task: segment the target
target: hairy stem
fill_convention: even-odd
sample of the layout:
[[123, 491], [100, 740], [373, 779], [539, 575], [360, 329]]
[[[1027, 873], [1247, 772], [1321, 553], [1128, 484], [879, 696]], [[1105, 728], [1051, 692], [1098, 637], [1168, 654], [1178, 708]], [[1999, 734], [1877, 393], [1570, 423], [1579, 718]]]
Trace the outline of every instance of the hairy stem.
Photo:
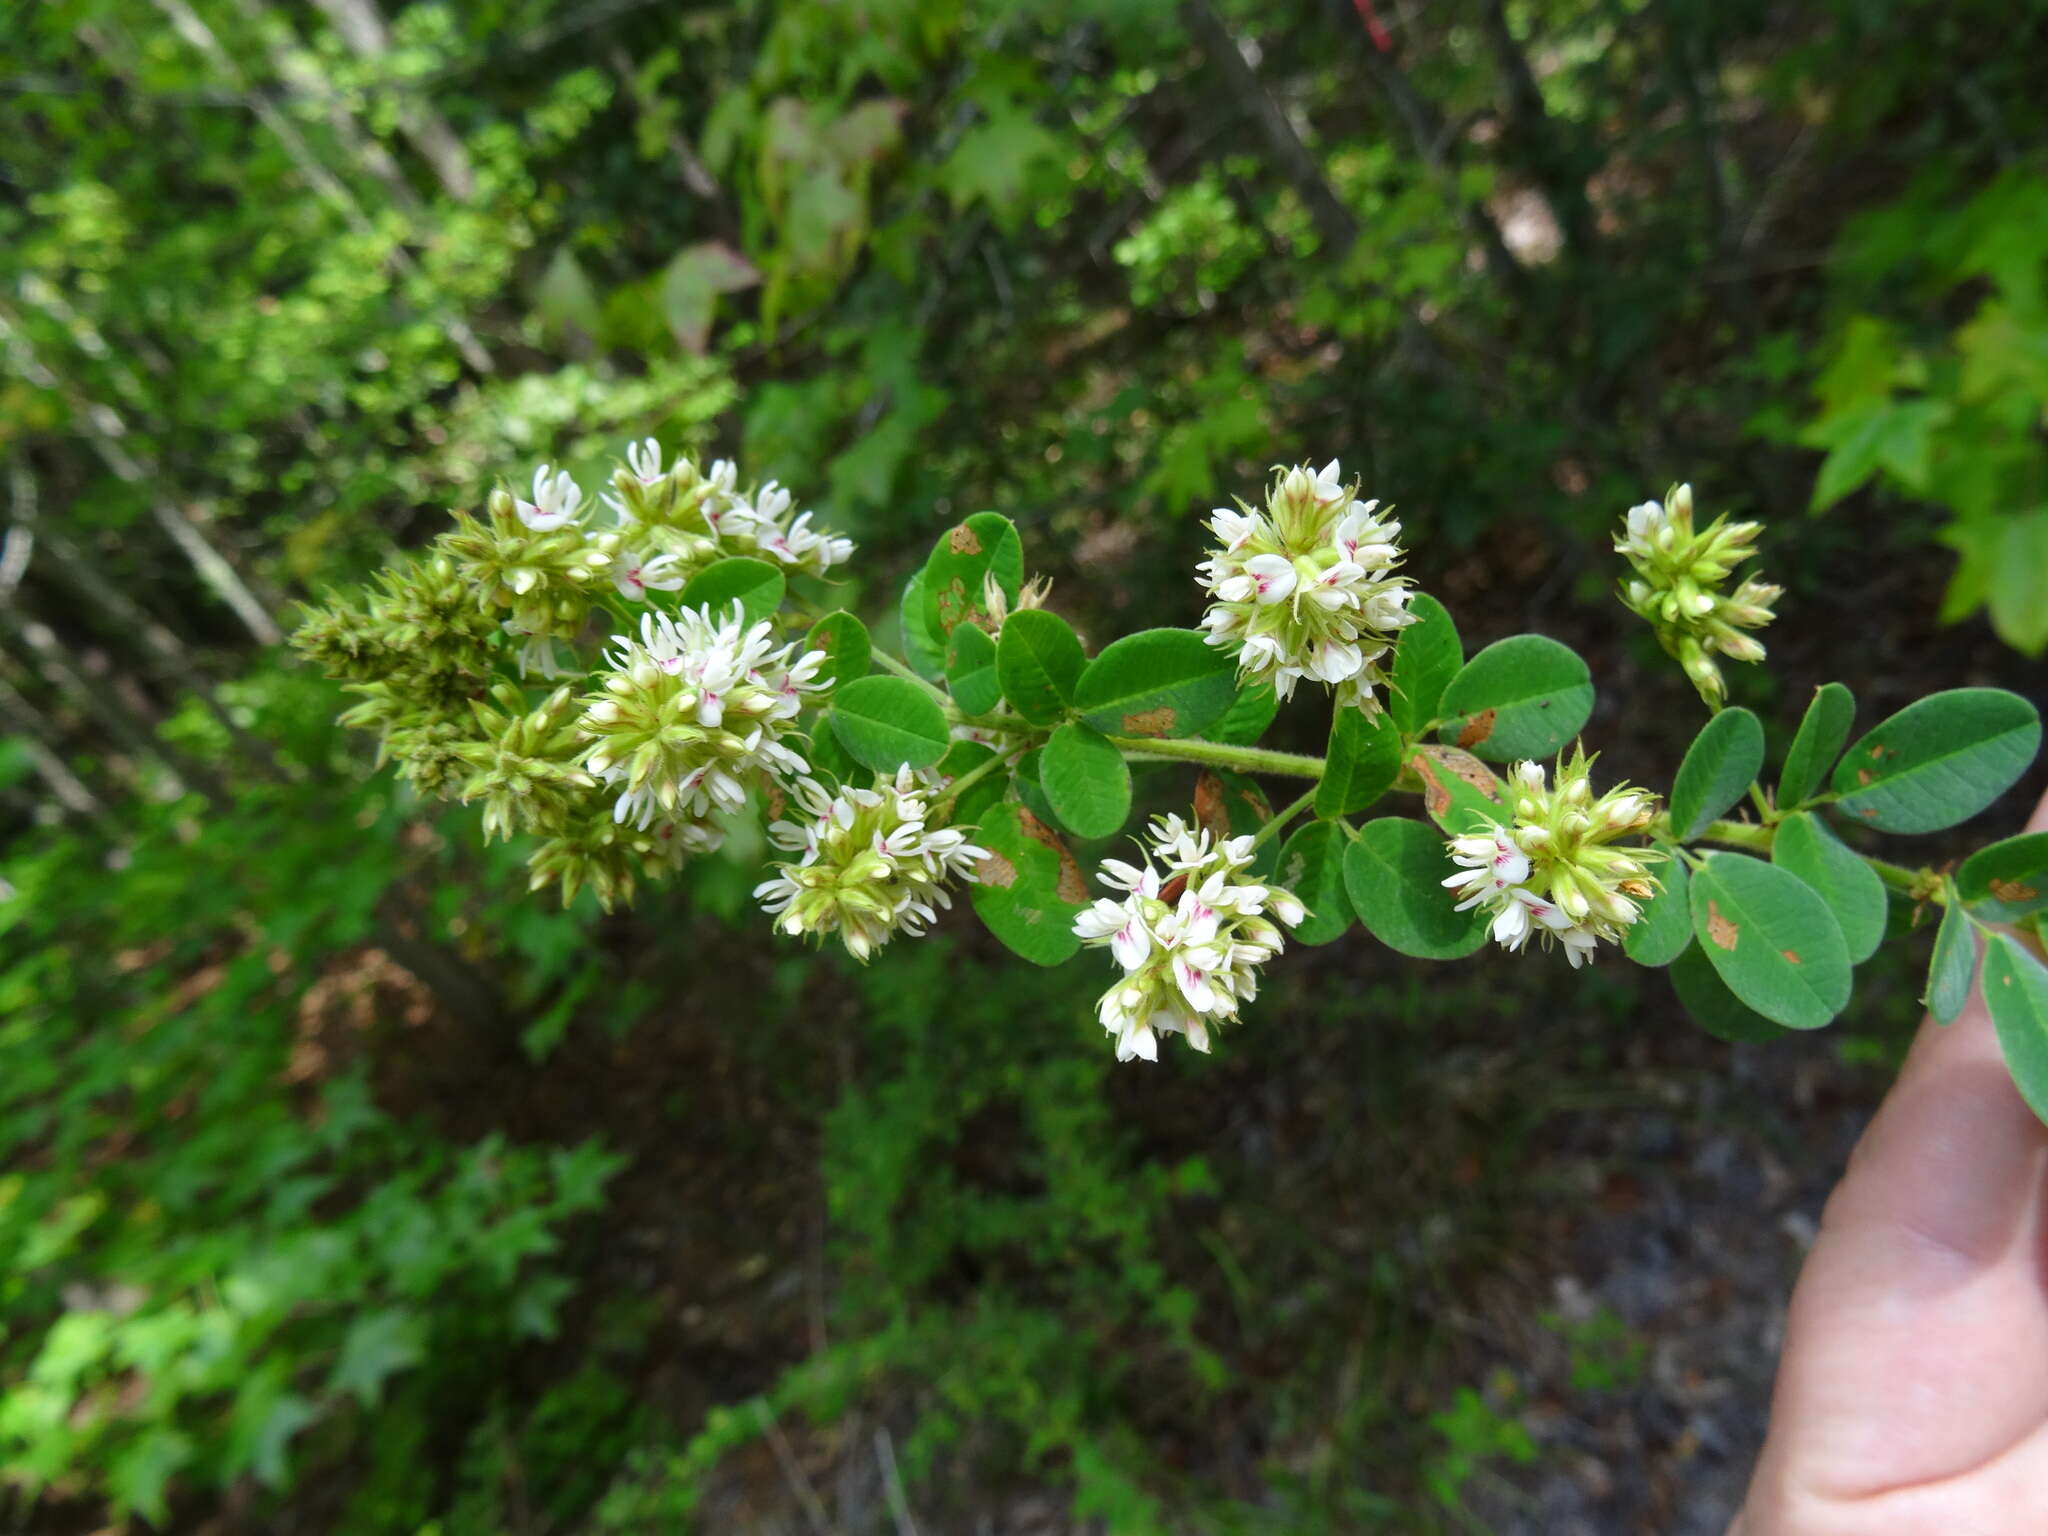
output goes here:
[[1303, 793], [1299, 798], [1275, 815], [1253, 835], [1253, 846], [1258, 847], [1275, 836], [1293, 819], [1311, 806], [1319, 789], [1318, 784]]
[[1189, 739], [1109, 736], [1108, 740], [1130, 758], [1182, 761], [1250, 773], [1262, 773], [1320, 780], [1326, 767], [1324, 758], [1246, 746]]

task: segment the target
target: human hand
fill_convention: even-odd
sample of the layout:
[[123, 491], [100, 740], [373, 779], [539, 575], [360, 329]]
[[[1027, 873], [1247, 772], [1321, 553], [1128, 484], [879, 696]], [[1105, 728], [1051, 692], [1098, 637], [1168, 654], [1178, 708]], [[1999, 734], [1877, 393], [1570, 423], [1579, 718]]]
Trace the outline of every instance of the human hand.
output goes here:
[[[1729, 1536], [1997, 1536], [2048, 1533], [2048, 1132], [2011, 1083], [1982, 1000], [1974, 998], [1951, 1026], [1924, 1021], [1903, 1070], [1848, 1162], [1793, 1295], [1767, 1438], [1745, 1506]], [[2043, 797], [2027, 830], [2048, 830], [2048, 797]]]

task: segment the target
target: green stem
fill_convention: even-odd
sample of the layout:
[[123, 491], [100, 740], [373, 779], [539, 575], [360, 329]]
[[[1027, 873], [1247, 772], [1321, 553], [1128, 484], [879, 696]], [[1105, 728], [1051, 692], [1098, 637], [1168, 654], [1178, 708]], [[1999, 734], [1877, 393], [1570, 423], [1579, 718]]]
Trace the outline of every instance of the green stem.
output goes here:
[[1274, 816], [1253, 835], [1253, 848], [1259, 847], [1276, 835], [1285, 825], [1311, 806], [1318, 791], [1319, 785], [1310, 788], [1291, 804]]
[[997, 753], [984, 760], [973, 768], [951, 780], [931, 808], [930, 817], [935, 824], [941, 822], [950, 812], [959, 795], [968, 787], [995, 771], [1011, 767], [1011, 761], [1002, 754]]
[[1320, 780], [1327, 766], [1322, 758], [1267, 749], [1189, 739], [1109, 736], [1108, 740], [1128, 758], [1150, 758], [1189, 762], [1249, 773], [1262, 773]]
[[[1858, 852], [1859, 857], [1877, 874], [1887, 887], [1911, 898], [1945, 904], [1947, 896], [1931, 870], [1907, 867]], [[1768, 856], [1774, 844], [1776, 828], [1741, 821], [1718, 820], [1710, 824], [1696, 840], [1720, 844]], [[1669, 837], [1668, 825], [1653, 824], [1652, 833]]]
[[906, 663], [879, 647], [874, 647], [871, 651], [872, 659], [886, 670], [921, 686], [944, 706], [949, 708], [953, 705], [950, 696], [921, 675]]

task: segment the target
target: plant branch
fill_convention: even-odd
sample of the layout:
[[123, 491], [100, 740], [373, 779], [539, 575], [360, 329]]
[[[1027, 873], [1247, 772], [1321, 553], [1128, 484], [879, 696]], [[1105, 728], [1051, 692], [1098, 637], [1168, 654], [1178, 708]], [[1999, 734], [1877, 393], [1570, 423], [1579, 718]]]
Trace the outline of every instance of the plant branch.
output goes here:
[[1327, 766], [1323, 758], [1246, 746], [1189, 739], [1110, 736], [1106, 738], [1129, 758], [1183, 761], [1251, 773], [1260, 773], [1320, 780]]

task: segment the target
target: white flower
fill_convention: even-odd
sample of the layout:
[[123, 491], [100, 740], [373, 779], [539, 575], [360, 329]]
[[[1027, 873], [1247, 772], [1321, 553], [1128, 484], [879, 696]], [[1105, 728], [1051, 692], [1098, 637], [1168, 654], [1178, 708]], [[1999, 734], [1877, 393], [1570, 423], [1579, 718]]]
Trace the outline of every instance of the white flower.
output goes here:
[[776, 645], [767, 620], [748, 627], [737, 602], [728, 618], [713, 619], [708, 608], [644, 614], [639, 638], [615, 635], [599, 691], [586, 696], [580, 728], [591, 740], [583, 765], [617, 793], [615, 818], [645, 828], [659, 819], [697, 818], [742, 807], [749, 785], [760, 778], [785, 779], [807, 772], [806, 761], [779, 739], [790, 731], [807, 693], [816, 690], [825, 653], [815, 650], [797, 658], [794, 644]]
[[1236, 650], [1241, 680], [1267, 682], [1285, 699], [1302, 677], [1333, 687], [1339, 703], [1378, 712], [1377, 686], [1385, 680], [1382, 663], [1397, 632], [1411, 622], [1406, 579], [1393, 574], [1401, 559], [1399, 522], [1380, 516], [1378, 503], [1356, 500], [1334, 460], [1317, 472], [1301, 466], [1276, 472], [1264, 509], [1216, 510], [1209, 526], [1221, 543], [1197, 569], [1213, 600], [1202, 621], [1208, 644]]
[[1577, 750], [1570, 759], [1560, 761], [1554, 786], [1538, 763], [1522, 761], [1508, 770], [1507, 784], [1514, 797], [1512, 822], [1449, 839], [1448, 850], [1459, 871], [1441, 882], [1461, 898], [1453, 910], [1483, 909], [1491, 915], [1491, 937], [1506, 949], [1520, 952], [1532, 937], [1563, 948], [1574, 969], [1593, 960], [1599, 941], [1621, 942], [1641, 914], [1640, 902], [1655, 894], [1648, 867], [1663, 855], [1649, 848], [1612, 846], [1615, 839], [1641, 831], [1654, 815], [1654, 796], [1621, 785], [1596, 798], [1590, 784], [1591, 759]]
[[543, 464], [536, 471], [533, 483], [533, 500], [516, 502], [516, 511], [521, 521], [530, 529], [543, 532], [565, 527], [578, 519], [582, 498], [581, 490], [566, 470], [550, 475], [551, 466]]
[[1256, 996], [1256, 968], [1281, 951], [1284, 941], [1272, 917], [1292, 927], [1307, 915], [1298, 898], [1250, 879], [1244, 872], [1255, 854], [1250, 836], [1217, 842], [1173, 815], [1154, 821], [1143, 865], [1105, 859], [1097, 874], [1103, 884], [1123, 893], [1122, 899], [1100, 898], [1075, 918], [1074, 930], [1090, 947], [1106, 947], [1125, 974], [1100, 1000], [1097, 1017], [1115, 1038], [1118, 1059], [1157, 1059], [1157, 1039], [1161, 1033], [1182, 1033], [1197, 1050], [1209, 1050], [1211, 1023], [1236, 1019], [1238, 1006]]
[[776, 875], [755, 888], [754, 894], [786, 934], [840, 934], [850, 953], [863, 962], [898, 932], [921, 936], [940, 910], [951, 906], [947, 880], [974, 881], [988, 851], [973, 844], [960, 829], [929, 827], [929, 786], [906, 765], [889, 781], [873, 789], [846, 787], [834, 794], [805, 779], [794, 790], [796, 818], [774, 822], [768, 834], [776, 847], [802, 855], [797, 861], [775, 863]]
[[673, 591], [685, 585], [685, 577], [673, 555], [663, 554], [649, 556], [645, 552], [621, 549], [614, 559], [612, 577], [617, 590], [629, 600], [644, 601], [649, 590]]
[[[811, 511], [792, 515], [793, 498], [790, 492], [771, 480], [750, 496], [726, 491], [717, 510], [707, 510], [706, 519], [716, 534], [739, 549], [761, 554], [780, 563], [820, 574], [850, 559], [855, 547], [851, 540], [813, 528]], [[713, 465], [712, 480], [729, 486], [735, 471], [726, 460]]]

